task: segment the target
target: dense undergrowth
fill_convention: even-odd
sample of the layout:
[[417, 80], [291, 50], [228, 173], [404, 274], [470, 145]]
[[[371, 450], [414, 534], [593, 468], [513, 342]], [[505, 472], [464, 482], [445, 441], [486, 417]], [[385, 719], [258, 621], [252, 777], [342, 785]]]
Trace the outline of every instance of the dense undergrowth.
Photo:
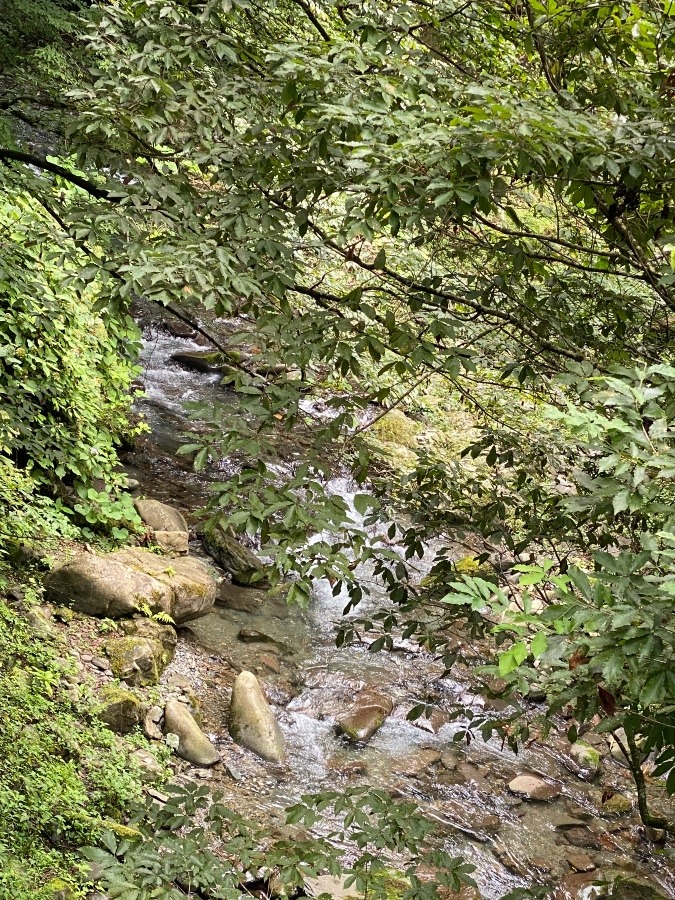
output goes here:
[[107, 818], [118, 819], [130, 802], [140, 796], [141, 785], [138, 772], [129, 761], [129, 745], [123, 743], [92, 715], [92, 702], [87, 690], [81, 688], [78, 697], [66, 677], [75, 671], [73, 656], [48, 625], [34, 613], [40, 592], [32, 578], [10, 588], [6, 570], [0, 573], [0, 706], [3, 715], [0, 730], [0, 757], [3, 761], [0, 782], [0, 899], [5, 900], [52, 900], [58, 889], [73, 887], [72, 898], [81, 896], [76, 888], [87, 881], [84, 861], [77, 851], [82, 844], [96, 840]]

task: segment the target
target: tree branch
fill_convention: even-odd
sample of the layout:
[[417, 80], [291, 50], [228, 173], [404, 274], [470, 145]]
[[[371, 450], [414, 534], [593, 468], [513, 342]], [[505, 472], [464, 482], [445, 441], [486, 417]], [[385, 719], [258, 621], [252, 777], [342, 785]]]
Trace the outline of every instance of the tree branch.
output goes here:
[[107, 189], [98, 186], [84, 177], [71, 172], [67, 169], [44, 158], [20, 151], [7, 148], [0, 148], [0, 161], [19, 162], [53, 173], [79, 187], [97, 199], [104, 199], [114, 203], [119, 202], [119, 198], [114, 197]]

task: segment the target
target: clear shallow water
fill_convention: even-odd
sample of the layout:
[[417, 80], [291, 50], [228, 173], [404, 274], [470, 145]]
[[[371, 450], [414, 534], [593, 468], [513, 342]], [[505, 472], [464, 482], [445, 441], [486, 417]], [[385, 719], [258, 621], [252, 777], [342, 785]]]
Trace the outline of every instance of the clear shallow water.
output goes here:
[[[259, 811], [277, 812], [306, 793], [365, 782], [413, 799], [443, 828], [447, 847], [477, 865], [476, 879], [485, 897], [492, 900], [542, 874], [535, 863], [563, 869], [564, 852], [574, 848], [561, 846], [553, 819], [564, 812], [565, 797], [593, 810], [591, 787], [568, 773], [560, 752], [534, 745], [517, 758], [496, 741], [459, 749], [452, 739], [462, 722], [445, 723], [434, 733], [426, 721], [413, 724], [404, 718], [411, 706], [433, 695], [441, 709], [460, 703], [481, 710], [483, 703], [462, 680], [442, 679], [443, 666], [426, 653], [412, 652], [407, 644], [399, 652], [372, 654], [361, 644], [338, 649], [334, 642], [347, 597], [334, 595], [328, 582], [317, 582], [311, 607], [305, 612], [266, 601], [254, 611], [221, 607], [189, 626], [189, 639], [217, 659], [229, 659], [235, 668], [255, 668], [272, 646], [281, 671], [262, 677], [286, 738], [288, 754], [287, 765], [276, 771], [229, 742], [223, 720], [227, 697], [221, 698], [214, 736], [244, 777], [239, 785], [225, 779], [221, 785], [236, 800], [248, 786]], [[203, 349], [198, 343], [157, 332], [146, 338], [141, 362], [146, 395], [137, 405], [152, 429], [143, 459], [131, 459], [130, 473], [140, 478], [145, 493], [193, 511], [201, 507], [208, 495], [209, 483], [222, 478], [223, 466], [195, 475], [184, 461], [178, 463], [172, 455], [185, 439], [181, 432], [199, 427], [187, 414], [191, 403], [236, 405], [236, 400], [219, 386], [220, 376], [191, 372], [170, 361], [173, 352]], [[366, 748], [348, 748], [334, 733], [334, 722], [363, 687], [376, 687], [394, 700], [394, 711]], [[514, 774], [530, 769], [560, 782], [564, 796], [550, 804], [517, 804], [503, 787]], [[416, 755], [431, 750], [456, 752], [459, 775], [437, 763], [412, 775]], [[328, 488], [348, 501], [355, 523], [363, 523], [353, 506], [354, 486], [348, 478], [335, 476]], [[352, 616], [382, 604], [385, 595], [371, 579], [372, 595]], [[244, 643], [237, 638], [242, 628], [261, 632], [275, 643]], [[648, 865], [672, 891], [674, 884], [664, 862], [655, 857]], [[622, 856], [621, 842], [629, 844], [630, 834], [624, 833], [616, 839], [606, 836], [615, 862]], [[485, 830], [486, 816], [498, 817], [500, 825], [496, 834]], [[422, 575], [433, 555], [431, 549], [419, 566]], [[241, 588], [244, 606], [251, 591]]]

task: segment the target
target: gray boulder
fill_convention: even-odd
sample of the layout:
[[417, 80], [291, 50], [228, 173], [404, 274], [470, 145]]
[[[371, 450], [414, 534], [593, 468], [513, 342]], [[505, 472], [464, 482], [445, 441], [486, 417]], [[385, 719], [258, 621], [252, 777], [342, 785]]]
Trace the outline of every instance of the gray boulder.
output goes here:
[[216, 594], [216, 583], [206, 564], [199, 560], [190, 558], [168, 560], [148, 551], [137, 548], [127, 548], [114, 553], [102, 556], [84, 553], [51, 572], [45, 580], [46, 597], [54, 603], [71, 607], [90, 616], [116, 618], [132, 614], [145, 606], [152, 612], [165, 612], [178, 624], [207, 614], [214, 605]]
[[45, 580], [46, 597], [54, 603], [69, 606], [88, 615], [102, 617], [115, 618], [137, 612], [139, 599], [158, 609], [165, 609], [171, 605], [171, 592], [169, 587], [158, 582], [146, 573], [131, 568], [113, 554], [104, 556], [88, 553], [84, 553], [49, 573]]
[[194, 765], [208, 767], [220, 761], [220, 755], [207, 737], [201, 730], [186, 706], [177, 700], [172, 699], [167, 701], [164, 711], [164, 725], [165, 733], [175, 734], [178, 738], [177, 754]]
[[154, 531], [180, 532], [188, 534], [188, 527], [186, 521], [179, 511], [159, 501], [152, 499], [136, 499], [134, 503], [135, 508], [143, 522]]
[[134, 502], [136, 510], [143, 521], [150, 529], [152, 542], [169, 554], [180, 555], [187, 555], [188, 551], [189, 533], [187, 523], [179, 511], [165, 504], [153, 499], [139, 499]]
[[252, 551], [242, 545], [231, 530], [223, 528], [220, 524], [208, 524], [204, 531], [204, 546], [208, 553], [231, 575], [233, 582], [245, 586], [252, 586], [260, 588], [269, 588], [270, 584], [264, 575], [265, 568], [263, 564]]
[[283, 761], [285, 754], [283, 735], [255, 675], [247, 671], [243, 671], [236, 678], [232, 692], [229, 714], [229, 730], [233, 740], [252, 751], [262, 758], [274, 762]]
[[372, 689], [366, 689], [359, 694], [352, 710], [336, 722], [336, 732], [354, 743], [364, 743], [370, 740], [379, 729], [392, 711], [393, 705], [391, 698]]

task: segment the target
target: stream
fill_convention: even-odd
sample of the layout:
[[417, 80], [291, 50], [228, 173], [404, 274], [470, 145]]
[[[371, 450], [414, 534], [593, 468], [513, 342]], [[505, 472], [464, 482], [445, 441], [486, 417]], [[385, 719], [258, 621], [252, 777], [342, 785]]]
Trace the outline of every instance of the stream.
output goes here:
[[[675, 897], [675, 870], [659, 846], [644, 841], [635, 815], [601, 818], [598, 809], [607, 787], [632, 796], [632, 786], [626, 769], [606, 755], [599, 780], [586, 782], [570, 766], [565, 737], [551, 737], [545, 745], [534, 743], [516, 756], [497, 741], [454, 744], [453, 736], [463, 723], [447, 721], [442, 712], [458, 703], [481, 711], [489, 701], [473, 694], [469, 679], [443, 677], [443, 664], [408, 643], [396, 641], [396, 652], [370, 653], [364, 645], [334, 646], [346, 598], [333, 596], [329, 583], [317, 582], [309, 610], [303, 611], [254, 589], [236, 587], [224, 579], [215, 611], [180, 628], [177, 657], [163, 675], [163, 684], [190, 684], [202, 703], [203, 726], [220, 751], [225, 762], [212, 770], [184, 769], [221, 790], [236, 810], [272, 827], [283, 823], [283, 809], [305, 793], [366, 783], [414, 801], [438, 823], [447, 849], [476, 865], [475, 879], [485, 900], [497, 900], [516, 887], [543, 881], [559, 885], [556, 900], [580, 896], [567, 886], [588, 883], [611, 868], [652, 877], [668, 897]], [[236, 397], [219, 386], [220, 376], [186, 370], [170, 360], [172, 353], [205, 348], [190, 338], [174, 337], [155, 325], [146, 329], [141, 361], [145, 394], [136, 405], [151, 429], [124, 458], [125, 470], [140, 482], [142, 493], [181, 508], [193, 527], [198, 521], [194, 515], [209, 497], [209, 484], [222, 478], [228, 464], [195, 475], [186, 458], [173, 455], [184, 439], [182, 433], [196, 424], [188, 418], [190, 402], [236, 404]], [[236, 674], [243, 668], [256, 672], [278, 717], [288, 747], [285, 765], [267, 764], [231, 741], [225, 726], [230, 687]], [[334, 734], [335, 719], [350, 708], [356, 694], [364, 687], [375, 687], [393, 700], [394, 710], [366, 747], [352, 748]], [[561, 796], [548, 803], [524, 802], [506, 790], [508, 782], [521, 773], [536, 773], [560, 788]], [[588, 822], [589, 846], [573, 846], [565, 837], [573, 810], [573, 820]], [[406, 721], [411, 706], [432, 697], [440, 712], [430, 720]], [[327, 486], [350, 503], [356, 487], [338, 473]], [[365, 608], [384, 604], [385, 593], [374, 583]], [[569, 862], [575, 856], [588, 858], [589, 873], [575, 874], [583, 865]], [[191, 541], [191, 554], [205, 556], [199, 540]]]

